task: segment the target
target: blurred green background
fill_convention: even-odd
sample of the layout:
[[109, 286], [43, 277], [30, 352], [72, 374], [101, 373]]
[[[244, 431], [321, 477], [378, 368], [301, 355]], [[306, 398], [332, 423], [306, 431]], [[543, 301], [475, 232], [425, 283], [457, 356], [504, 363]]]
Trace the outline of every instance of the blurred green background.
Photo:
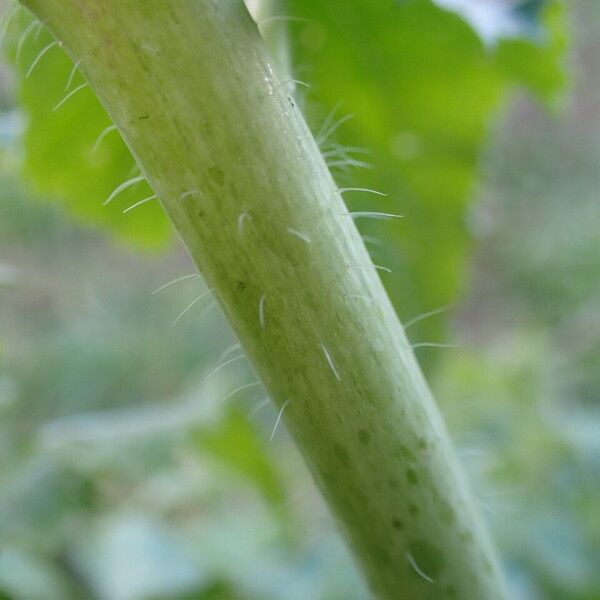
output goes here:
[[[444, 413], [484, 515], [497, 538], [515, 599], [599, 600], [600, 594], [600, 11], [594, 1], [411, 0], [344, 1], [292, 0], [271, 3], [258, 19], [271, 44], [289, 40], [291, 60], [277, 47], [285, 80], [299, 79], [311, 86], [288, 84], [304, 110], [340, 186], [373, 188], [388, 194], [347, 193], [351, 209], [403, 213], [403, 220], [358, 222], [376, 263], [393, 268], [383, 279], [404, 322], [443, 308], [407, 328], [412, 342], [453, 345], [447, 348], [420, 347], [416, 351]], [[144, 183], [130, 188], [107, 207], [101, 204], [119, 183], [137, 173], [134, 161], [90, 90], [85, 87], [52, 111], [83, 79], [43, 26], [8, 2], [0, 2], [4, 59], [0, 64], [0, 598], [14, 600], [357, 600], [369, 597], [319, 495], [277, 416], [216, 306], [198, 301], [174, 327], [172, 322], [204, 290], [201, 279], [187, 279], [154, 294], [153, 290], [194, 270], [157, 205], [148, 203], [123, 215], [123, 210], [149, 194]], [[236, 359], [203, 383], [204, 375], [230, 359]]]

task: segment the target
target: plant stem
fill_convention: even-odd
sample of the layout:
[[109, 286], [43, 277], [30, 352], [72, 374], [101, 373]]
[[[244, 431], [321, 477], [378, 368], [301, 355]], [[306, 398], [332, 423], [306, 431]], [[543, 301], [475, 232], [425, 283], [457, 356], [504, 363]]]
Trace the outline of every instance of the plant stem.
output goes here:
[[474, 509], [443, 424], [398, 319], [306, 123], [278, 78], [257, 28], [240, 0], [28, 0], [24, 1], [60, 39], [106, 107], [232, 325], [283, 417], [348, 539], [377, 597], [389, 600], [447, 598], [490, 600], [506, 597], [495, 553]]

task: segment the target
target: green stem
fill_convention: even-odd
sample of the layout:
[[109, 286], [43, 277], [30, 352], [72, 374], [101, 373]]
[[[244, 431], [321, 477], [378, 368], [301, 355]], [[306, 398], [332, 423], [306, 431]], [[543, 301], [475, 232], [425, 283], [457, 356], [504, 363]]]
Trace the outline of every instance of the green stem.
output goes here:
[[28, 0], [24, 3], [43, 19], [72, 56], [108, 110], [239, 337], [248, 356], [273, 398], [358, 558], [376, 596], [390, 600], [446, 598], [489, 600], [505, 598], [504, 586], [492, 546], [474, 510], [442, 422], [400, 324], [337, 188], [301, 115], [278, 78], [257, 29], [240, 0]]

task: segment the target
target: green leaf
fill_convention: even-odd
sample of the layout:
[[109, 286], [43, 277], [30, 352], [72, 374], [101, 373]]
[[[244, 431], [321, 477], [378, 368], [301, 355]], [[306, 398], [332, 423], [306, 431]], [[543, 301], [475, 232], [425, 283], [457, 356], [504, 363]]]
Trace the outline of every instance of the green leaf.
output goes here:
[[227, 469], [245, 478], [255, 485], [266, 499], [278, 506], [284, 500], [283, 486], [278, 474], [255, 427], [250, 423], [244, 414], [235, 408], [231, 408], [219, 423], [196, 431], [194, 435], [194, 441], [198, 448], [205, 454]]
[[546, 9], [540, 14], [541, 22], [544, 26], [537, 39], [513, 38], [501, 39], [495, 51], [496, 63], [502, 74], [510, 81], [521, 83], [544, 100], [551, 102], [559, 98], [558, 92], [563, 91], [565, 84], [564, 60], [567, 45], [564, 6], [556, 2], [546, 4]]

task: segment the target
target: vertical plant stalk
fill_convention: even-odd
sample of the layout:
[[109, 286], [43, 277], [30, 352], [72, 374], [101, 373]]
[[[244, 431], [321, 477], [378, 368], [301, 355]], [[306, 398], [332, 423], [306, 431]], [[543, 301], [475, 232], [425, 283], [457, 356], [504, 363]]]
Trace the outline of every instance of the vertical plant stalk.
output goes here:
[[304, 120], [275, 72], [256, 26], [239, 0], [29, 0], [23, 2], [44, 20], [77, 63], [114, 120], [201, 272], [216, 296], [297, 443], [363, 569], [376, 596], [388, 600], [448, 598], [488, 600], [507, 597], [494, 551], [473, 507], [444, 426], [400, 324], [359, 235]]

